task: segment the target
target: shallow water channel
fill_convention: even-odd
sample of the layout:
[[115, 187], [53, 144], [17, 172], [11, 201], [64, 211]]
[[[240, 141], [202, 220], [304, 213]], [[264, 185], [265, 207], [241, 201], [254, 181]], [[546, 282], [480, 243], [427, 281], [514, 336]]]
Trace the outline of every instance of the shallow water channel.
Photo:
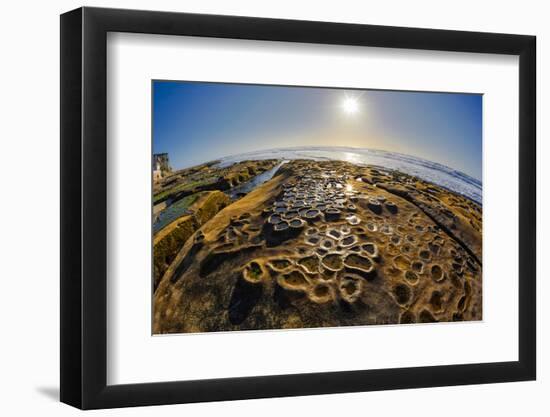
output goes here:
[[156, 233], [178, 218], [185, 215], [191, 214], [188, 208], [196, 199], [195, 195], [190, 195], [173, 203], [169, 205], [163, 210], [158, 213], [154, 218], [153, 225], [153, 233]]
[[[185, 215], [192, 214], [188, 208], [194, 201], [193, 194], [171, 204], [170, 204], [164, 209], [155, 214], [153, 224], [153, 233], [156, 233], [178, 218]], [[264, 172], [254, 177], [249, 181], [231, 189], [226, 191], [226, 194], [233, 200], [250, 192], [263, 183], [271, 179], [282, 165], [288, 162], [286, 159], [271, 169]]]
[[256, 176], [247, 182], [239, 185], [238, 186], [226, 191], [226, 193], [231, 199], [235, 199], [250, 192], [260, 185], [271, 179], [282, 165], [289, 162], [287, 159], [278, 164], [274, 167]]

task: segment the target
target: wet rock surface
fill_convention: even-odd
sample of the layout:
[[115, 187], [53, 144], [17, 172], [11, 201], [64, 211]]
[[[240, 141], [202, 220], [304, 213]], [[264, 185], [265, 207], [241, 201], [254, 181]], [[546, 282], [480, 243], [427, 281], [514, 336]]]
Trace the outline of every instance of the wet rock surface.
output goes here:
[[363, 167], [340, 161], [295, 160], [283, 165], [272, 179], [217, 213], [186, 241], [158, 284], [154, 294], [153, 333], [207, 332], [214, 331], [293, 328], [477, 320], [482, 318], [481, 290], [482, 286], [482, 207], [466, 198], [402, 173], [375, 167]]
[[218, 160], [194, 167], [181, 170], [173, 173], [159, 182], [154, 184], [153, 195], [153, 203], [157, 205], [167, 201], [171, 203], [175, 202], [185, 197], [201, 191], [210, 191], [214, 190], [223, 191], [227, 191], [240, 185], [276, 166], [279, 161], [272, 159], [267, 160], [239, 162], [226, 167], [218, 167]]

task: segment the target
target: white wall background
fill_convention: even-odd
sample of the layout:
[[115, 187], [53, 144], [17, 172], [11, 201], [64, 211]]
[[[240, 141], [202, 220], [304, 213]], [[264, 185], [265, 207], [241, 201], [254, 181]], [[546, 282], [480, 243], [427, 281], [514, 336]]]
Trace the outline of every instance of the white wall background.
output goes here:
[[[1, 335], [0, 352], [0, 413], [4, 415], [75, 415], [77, 411], [58, 402], [59, 274], [59, 14], [82, 5], [79, 1], [62, 0], [55, 2], [10, 2], [3, 5], [0, 42], [2, 55], [0, 100], [2, 161], [0, 165], [1, 202], [0, 209], [0, 278], [1, 285], [0, 311]], [[542, 140], [548, 133], [549, 125], [543, 118], [550, 93], [550, 84], [543, 73], [549, 74], [550, 36], [545, 1], [463, 1], [450, 3], [439, 1], [311, 1], [281, 0], [265, 2], [250, 0], [189, 0], [185, 2], [164, 0], [87, 1], [85, 5], [205, 13], [228, 14], [434, 28], [533, 34], [538, 36], [538, 139], [539, 195], [538, 256], [542, 261], [550, 249], [550, 220], [541, 213], [550, 211], [550, 192], [544, 186], [550, 178], [550, 164], [544, 162], [550, 155], [549, 145]], [[550, 407], [545, 395], [550, 391], [550, 366], [546, 354], [550, 340], [550, 303], [544, 303], [543, 295], [550, 292], [545, 269], [538, 265], [538, 337], [539, 361], [537, 382], [291, 398], [99, 411], [94, 415], [220, 415], [294, 415], [305, 413], [327, 416], [345, 412], [375, 415], [443, 416], [484, 415], [548, 415]]]

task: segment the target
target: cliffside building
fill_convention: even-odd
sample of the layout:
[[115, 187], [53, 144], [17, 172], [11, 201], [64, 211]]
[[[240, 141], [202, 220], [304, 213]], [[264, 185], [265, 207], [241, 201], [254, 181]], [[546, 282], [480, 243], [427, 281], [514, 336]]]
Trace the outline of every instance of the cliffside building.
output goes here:
[[158, 154], [153, 154], [153, 181], [157, 181], [163, 178], [172, 171], [171, 166], [170, 168], [168, 153], [160, 153]]

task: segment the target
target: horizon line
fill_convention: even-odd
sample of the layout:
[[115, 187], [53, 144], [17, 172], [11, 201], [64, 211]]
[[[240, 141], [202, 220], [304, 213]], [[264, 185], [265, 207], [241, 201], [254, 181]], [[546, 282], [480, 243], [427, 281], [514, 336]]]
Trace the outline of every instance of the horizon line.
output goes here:
[[[263, 148], [258, 150], [247, 152], [231, 154], [207, 160], [197, 164], [181, 167], [173, 170], [174, 172], [195, 167], [201, 165], [209, 163], [213, 163], [217, 161], [221, 162], [221, 160], [239, 156], [251, 155], [264, 152], [278, 150], [293, 150], [317, 148], [344, 149], [362, 150], [383, 152], [389, 154], [400, 155], [413, 158], [433, 164], [436, 164], [442, 167], [472, 179], [482, 185], [482, 178], [477, 178], [458, 169], [438, 162], [427, 159], [423, 157], [396, 151], [390, 151], [379, 148], [358, 147], [350, 146], [341, 146], [314, 145], [310, 146], [295, 146], [275, 148]], [[162, 154], [166, 153], [170, 156], [170, 152], [155, 152], [152, 154]]]

